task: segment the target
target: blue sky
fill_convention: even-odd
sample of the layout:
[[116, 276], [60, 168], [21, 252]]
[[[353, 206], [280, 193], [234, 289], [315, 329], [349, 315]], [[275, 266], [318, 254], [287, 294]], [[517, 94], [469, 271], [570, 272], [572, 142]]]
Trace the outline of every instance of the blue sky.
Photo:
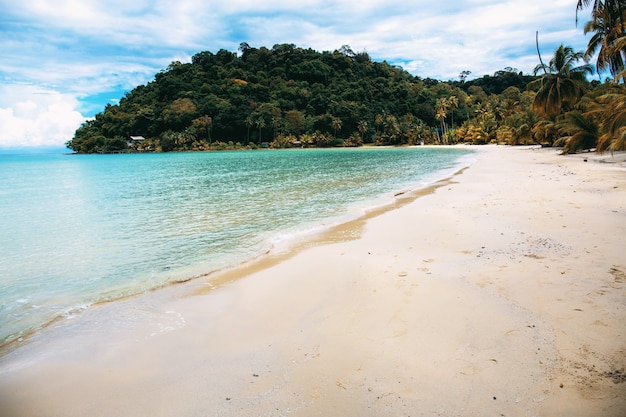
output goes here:
[[581, 29], [590, 14], [583, 11], [578, 28], [575, 23], [576, 0], [412, 0], [267, 0], [203, 0], [0, 0], [0, 126], [0, 148], [21, 147], [59, 147], [72, 138], [74, 130], [85, 120], [121, 98], [126, 91], [152, 80], [155, 74], [176, 60], [188, 62], [195, 53], [206, 50], [216, 53], [220, 48], [235, 52], [243, 41], [254, 47], [288, 43], [321, 51], [332, 51], [348, 44], [355, 52], [366, 51], [373, 59], [398, 65], [415, 75], [443, 80], [457, 79], [460, 71], [469, 70], [472, 78], [490, 74], [509, 66], [530, 74], [538, 62], [535, 47], [535, 32], [539, 30], [542, 55], [546, 62], [560, 42], [582, 51], [588, 42]]

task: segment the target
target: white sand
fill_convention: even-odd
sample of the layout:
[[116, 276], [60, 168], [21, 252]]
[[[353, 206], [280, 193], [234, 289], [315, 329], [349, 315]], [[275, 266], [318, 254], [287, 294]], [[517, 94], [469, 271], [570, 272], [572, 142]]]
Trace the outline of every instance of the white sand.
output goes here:
[[257, 266], [225, 276], [217, 288], [197, 281], [93, 309], [73, 321], [65, 321], [34, 337], [30, 342], [0, 358], [0, 416], [368, 416], [626, 416], [626, 168], [609, 155], [559, 156], [553, 151], [489, 146], [478, 148], [477, 162], [434, 192], [369, 220], [360, 231], [352, 226], [342, 232], [359, 238], [311, 247], [266, 268]]

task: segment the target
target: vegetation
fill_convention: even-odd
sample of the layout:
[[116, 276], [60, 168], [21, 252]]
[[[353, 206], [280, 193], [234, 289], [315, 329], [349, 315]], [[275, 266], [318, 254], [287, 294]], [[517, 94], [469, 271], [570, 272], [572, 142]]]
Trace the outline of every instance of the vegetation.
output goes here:
[[[194, 55], [190, 63], [173, 62], [150, 83], [137, 87], [125, 95], [117, 105], [109, 105], [92, 120], [85, 122], [66, 145], [79, 153], [127, 151], [191, 151], [232, 149], [339, 146], [473, 143], [538, 144], [563, 147], [564, 153], [595, 148], [599, 151], [626, 149], [626, 99], [624, 61], [626, 57], [626, 39], [623, 21], [626, 15], [622, 1], [600, 1], [578, 0], [575, 14], [591, 5], [591, 21], [585, 24], [584, 31], [593, 34], [586, 51], [576, 52], [571, 47], [560, 45], [548, 63], [540, 62], [533, 75], [525, 75], [511, 67], [473, 80], [467, 80], [470, 71], [462, 71], [458, 81], [443, 82], [415, 76], [386, 62], [373, 62], [365, 52], [355, 53], [347, 45], [332, 52], [319, 52], [286, 44], [256, 48], [242, 42], [238, 54], [223, 50], [213, 53], [206, 51]], [[588, 82], [592, 69], [588, 62], [596, 53], [597, 69], [610, 72], [612, 79]]]

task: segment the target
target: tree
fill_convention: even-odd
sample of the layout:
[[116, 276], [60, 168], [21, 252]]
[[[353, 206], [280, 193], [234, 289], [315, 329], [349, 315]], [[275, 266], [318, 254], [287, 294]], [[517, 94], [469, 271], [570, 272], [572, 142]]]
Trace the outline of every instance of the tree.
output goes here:
[[463, 72], [462, 70], [459, 76], [459, 80], [460, 78], [461, 83], [464, 83], [469, 75], [471, 74], [471, 71], [467, 70], [464, 70]]
[[602, 130], [596, 148], [598, 152], [611, 151], [626, 150], [626, 87], [623, 85], [613, 85], [609, 91], [599, 96], [590, 107], [587, 113], [593, 115], [600, 123]]
[[375, 122], [376, 126], [376, 136], [378, 136], [379, 130], [380, 125], [383, 123], [384, 115], [384, 111], [383, 114], [376, 114], [374, 122]]
[[181, 98], [175, 100], [167, 107], [162, 112], [163, 119], [167, 125], [174, 129], [181, 130], [190, 125], [192, 121], [193, 117], [196, 112], [196, 106], [190, 98]]
[[454, 110], [456, 110], [457, 109], [459, 105], [459, 101], [457, 97], [453, 95], [448, 98], [448, 108], [450, 109], [451, 115], [451, 123], [450, 125], [453, 130], [454, 128]]
[[247, 128], [247, 142], [249, 145], [250, 141], [250, 128], [254, 123], [254, 121], [250, 115], [246, 117], [245, 121]]
[[256, 125], [259, 130], [259, 137], [258, 142], [259, 140], [259, 145], [261, 145], [262, 135], [262, 127], [263, 129], [266, 125], [266, 123], [264, 117], [261, 115], [259, 115], [256, 120], [255, 123]]
[[210, 145], [211, 141], [211, 129], [213, 122], [212, 118], [207, 115], [205, 115], [200, 117], [193, 120], [192, 122], [194, 127], [199, 130], [204, 130], [207, 136], [208, 142]]
[[442, 135], [441, 139], [442, 143], [446, 144], [447, 129], [445, 120], [447, 116], [448, 100], [445, 96], [437, 100], [436, 107], [436, 117], [439, 121], [440, 119]]
[[589, 115], [584, 115], [577, 111], [573, 111], [566, 114], [565, 119], [558, 124], [559, 130], [563, 136], [553, 144], [556, 146], [563, 146], [563, 153], [574, 153], [581, 149], [590, 149], [595, 147], [599, 137], [599, 129], [593, 118]]
[[[205, 150], [212, 141], [211, 149], [226, 149], [229, 141], [245, 143], [271, 141], [271, 127], [276, 146], [285, 146], [290, 135], [298, 136], [305, 146], [327, 146], [341, 144], [329, 132], [341, 137], [344, 145], [357, 145], [361, 142], [373, 142], [369, 135], [376, 132], [376, 144], [414, 143], [423, 140], [427, 143], [436, 143], [435, 127], [442, 123], [445, 130], [470, 118], [479, 128], [478, 142], [491, 140], [510, 112], [519, 113], [530, 106], [530, 101], [524, 102], [524, 108], [499, 113], [503, 98], [493, 99], [511, 85], [524, 92], [530, 78], [507, 69], [497, 72], [495, 76], [467, 80], [463, 83], [421, 79], [385, 62], [374, 62], [365, 54], [356, 53], [347, 46], [332, 52], [318, 52], [289, 45], [276, 45], [271, 49], [263, 47], [256, 48], [242, 42], [239, 55], [223, 50], [216, 53], [200, 52], [192, 57], [191, 63], [175, 62], [156, 75], [154, 80], [130, 91], [115, 105], [109, 105], [88, 124], [78, 129], [68, 145], [78, 152], [103, 152], [117, 147], [131, 135], [143, 135], [146, 140], [134, 145], [131, 150], [159, 151], [180, 150]], [[437, 98], [447, 99], [442, 118], [435, 118]], [[479, 104], [502, 117], [492, 117], [489, 112], [479, 115], [474, 112]], [[455, 110], [454, 96], [459, 98], [460, 108]], [[451, 138], [449, 132], [442, 140]], [[451, 110], [451, 120], [446, 118]]]
[[554, 121], [547, 119], [542, 119], [533, 126], [532, 130], [532, 134], [534, 138], [536, 138], [540, 145], [546, 145], [549, 147], [553, 146], [553, 144], [558, 138], [559, 134], [559, 130], [557, 125]]
[[533, 108], [543, 116], [552, 117], [571, 109], [584, 93], [584, 87], [585, 75], [592, 73], [592, 67], [587, 64], [580, 66], [574, 66], [581, 60], [587, 61], [582, 52], [574, 52], [572, 48], [561, 45], [556, 49], [554, 56], [548, 64], [539, 64], [534, 71], [535, 75], [543, 70], [544, 74], [541, 78], [531, 83], [531, 86], [540, 85], [533, 103]]
[[305, 121], [304, 116], [301, 112], [295, 109], [291, 109], [285, 113], [285, 126], [288, 134], [297, 135], [301, 133], [304, 129], [305, 125]]
[[622, 18], [617, 18], [606, 5], [601, 4], [596, 8], [595, 6], [592, 13], [592, 20], [585, 24], [584, 29], [584, 34], [594, 33], [590, 39], [585, 54], [585, 58], [590, 58], [598, 53], [596, 65], [598, 73], [602, 70], [608, 69], [613, 76], [618, 80], [623, 77], [624, 65], [624, 61], [626, 54], [626, 49], [620, 41], [625, 35], [623, 27], [621, 22]]
[[367, 131], [368, 127], [367, 121], [363, 120], [360, 120], [357, 127], [361, 135], [361, 140], [363, 143], [364, 139], [364, 135]]
[[[622, 19], [624, 15], [625, 9], [623, 0], [594, 0], [592, 8], [592, 13], [596, 13], [602, 9], [608, 11], [610, 19], [619, 24], [621, 28], [622, 33], [624, 33], [624, 23]], [[591, 4], [591, 0], [578, 0], [576, 8], [576, 21], [578, 21], [578, 12]]]
[[331, 124], [332, 127], [335, 133], [334, 135], [336, 139], [337, 137], [337, 131], [341, 129], [343, 124], [341, 119], [337, 117], [332, 117]]

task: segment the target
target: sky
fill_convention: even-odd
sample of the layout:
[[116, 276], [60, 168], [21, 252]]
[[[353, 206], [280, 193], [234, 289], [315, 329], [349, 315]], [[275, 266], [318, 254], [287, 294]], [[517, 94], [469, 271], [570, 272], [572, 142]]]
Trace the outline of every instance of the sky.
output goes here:
[[367, 52], [373, 60], [398, 65], [414, 75], [442, 80], [458, 80], [461, 71], [471, 71], [470, 79], [490, 75], [509, 66], [530, 75], [538, 62], [535, 40], [537, 30], [543, 60], [547, 63], [560, 43], [584, 52], [589, 37], [583, 34], [583, 25], [589, 18], [589, 11], [580, 12], [580, 22], [576, 25], [576, 0], [264, 0], [0, 0], [0, 148], [62, 148], [80, 124], [102, 111], [107, 104], [114, 104], [130, 90], [153, 80], [155, 75], [174, 61], [190, 62], [193, 55], [202, 51], [216, 52], [221, 49], [237, 52], [242, 41], [256, 48], [286, 43], [319, 51], [334, 51], [347, 44], [354, 52]]

